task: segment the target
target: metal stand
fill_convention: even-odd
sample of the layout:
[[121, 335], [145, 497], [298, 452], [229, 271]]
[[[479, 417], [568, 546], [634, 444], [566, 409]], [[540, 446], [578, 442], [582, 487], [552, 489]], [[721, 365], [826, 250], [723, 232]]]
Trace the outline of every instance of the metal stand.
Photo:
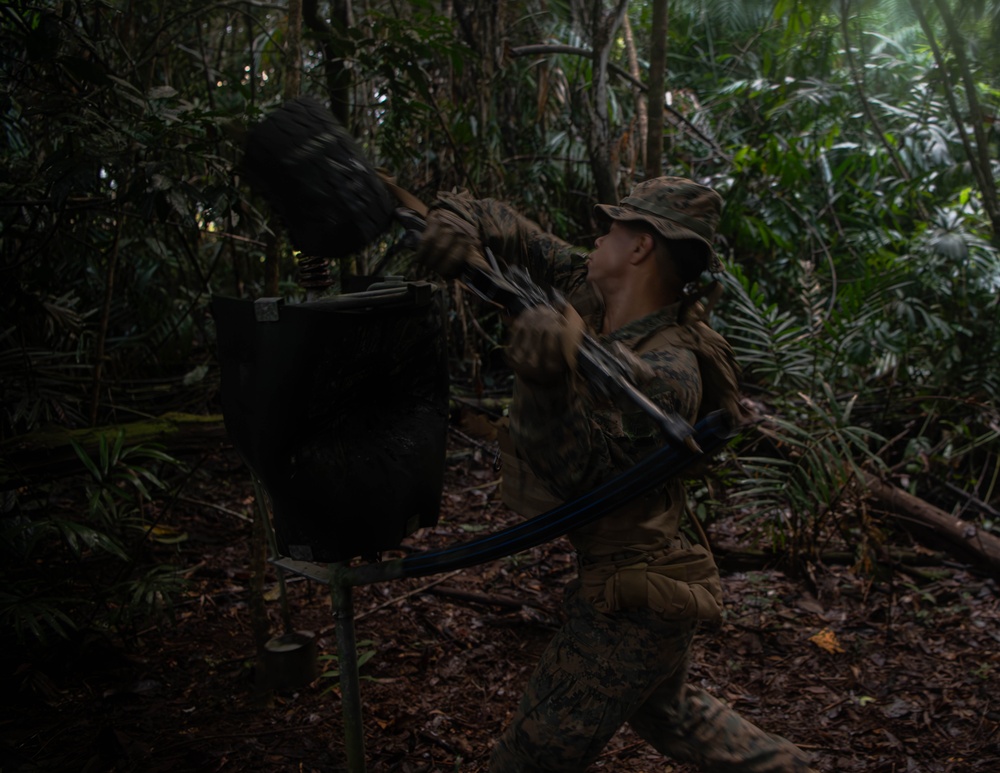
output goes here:
[[332, 598], [338, 649], [338, 662], [340, 673], [341, 696], [346, 752], [349, 773], [364, 773], [366, 769], [359, 672], [354, 621], [352, 585], [348, 582], [342, 565], [335, 565], [330, 581], [330, 590]]
[[365, 748], [357, 649], [354, 622], [353, 587], [350, 571], [345, 564], [323, 565], [281, 557], [271, 561], [278, 569], [328, 585], [332, 601], [337, 643], [338, 663], [340, 674], [341, 700], [348, 773], [366, 773]]

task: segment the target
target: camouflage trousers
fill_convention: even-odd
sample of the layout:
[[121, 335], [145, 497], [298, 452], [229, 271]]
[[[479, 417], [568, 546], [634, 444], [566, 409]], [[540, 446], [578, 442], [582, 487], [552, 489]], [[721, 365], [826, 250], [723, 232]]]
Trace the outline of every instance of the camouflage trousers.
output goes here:
[[810, 771], [804, 753], [785, 739], [768, 734], [701, 689], [685, 683], [694, 622], [664, 620], [648, 609], [603, 614], [578, 597], [568, 600], [569, 619], [550, 642], [527, 687], [516, 716], [494, 748], [489, 767], [490, 773], [526, 773], [530, 771], [583, 771], [595, 760], [610, 739], [626, 721], [651, 746], [677, 761], [693, 763], [703, 770], [752, 773]]

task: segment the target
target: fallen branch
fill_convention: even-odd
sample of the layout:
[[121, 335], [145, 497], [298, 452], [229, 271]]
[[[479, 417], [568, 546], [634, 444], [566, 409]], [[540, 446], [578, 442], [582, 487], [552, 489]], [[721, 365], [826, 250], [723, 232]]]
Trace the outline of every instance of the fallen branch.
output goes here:
[[[791, 560], [790, 553], [765, 549], [755, 549], [715, 543], [712, 548], [720, 569], [725, 574], [765, 569], [786, 563]], [[946, 565], [947, 555], [939, 551], [925, 553], [891, 547], [879, 552], [878, 560], [901, 569], [905, 567], [933, 567]], [[817, 554], [816, 559], [824, 565], [854, 565], [858, 560], [858, 556], [855, 552], [847, 550], [827, 550]]]
[[415, 595], [427, 592], [435, 586], [447, 580], [464, 570], [458, 569], [436, 578], [428, 583], [384, 602], [375, 607], [360, 613], [355, 616], [355, 621], [358, 621], [383, 609], [403, 601]]
[[945, 538], [953, 545], [970, 553], [988, 565], [994, 573], [1000, 575], [1000, 538], [978, 527], [974, 524], [954, 517], [949, 513], [866, 472], [864, 479], [868, 489], [875, 498], [892, 511], [905, 516], [920, 525]]
[[252, 522], [253, 518], [244, 513], [241, 513], [217, 504], [207, 501], [184, 496], [177, 496], [178, 500], [184, 502], [212, 509], [225, 514], [233, 516], [245, 522]]
[[189, 452], [230, 443], [221, 415], [199, 415], [179, 413], [168, 413], [161, 416], [124, 424], [82, 429], [53, 428], [18, 436], [0, 443], [0, 491], [28, 484], [41, 482], [85, 471], [72, 445], [76, 443], [93, 455], [102, 439], [112, 445], [120, 432], [124, 434], [125, 444], [131, 446], [154, 443], [164, 446], [171, 453]]
[[455, 588], [439, 586], [427, 590], [427, 592], [433, 595], [441, 596], [460, 601], [487, 606], [518, 610], [527, 604], [527, 600], [502, 596], [490, 595], [460, 590]]

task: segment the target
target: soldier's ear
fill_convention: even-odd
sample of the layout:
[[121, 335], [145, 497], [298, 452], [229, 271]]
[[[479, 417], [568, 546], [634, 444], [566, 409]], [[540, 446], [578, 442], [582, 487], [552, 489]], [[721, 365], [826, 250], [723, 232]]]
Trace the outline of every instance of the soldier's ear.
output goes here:
[[658, 243], [656, 238], [650, 233], [644, 230], [635, 231], [636, 235], [635, 246], [629, 260], [633, 264], [638, 264], [653, 259], [657, 250]]

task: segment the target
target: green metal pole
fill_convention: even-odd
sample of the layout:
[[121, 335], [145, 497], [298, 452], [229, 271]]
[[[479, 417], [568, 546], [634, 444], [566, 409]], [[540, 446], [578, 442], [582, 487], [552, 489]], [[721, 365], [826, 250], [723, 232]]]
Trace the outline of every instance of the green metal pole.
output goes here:
[[352, 586], [349, 580], [349, 573], [344, 566], [339, 564], [333, 567], [330, 583], [338, 649], [342, 709], [348, 773], [365, 773], [366, 769], [358, 661], [354, 622]]

